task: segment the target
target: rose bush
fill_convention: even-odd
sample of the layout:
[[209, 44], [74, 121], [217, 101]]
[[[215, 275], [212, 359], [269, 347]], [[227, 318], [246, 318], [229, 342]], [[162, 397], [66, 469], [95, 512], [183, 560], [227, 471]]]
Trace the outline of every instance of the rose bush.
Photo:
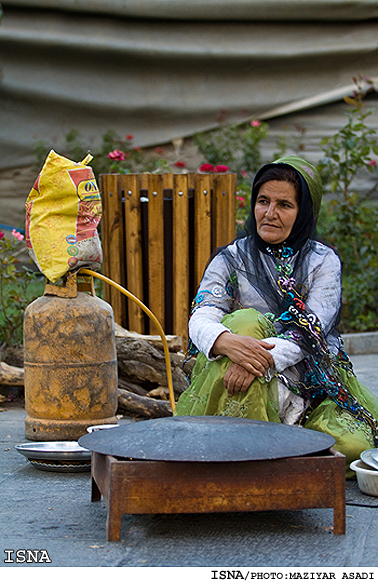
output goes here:
[[28, 304], [41, 294], [37, 290], [38, 286], [32, 285], [37, 283], [38, 278], [37, 274], [27, 267], [22, 265], [18, 258], [19, 254], [23, 249], [22, 243], [24, 236], [18, 231], [13, 229], [11, 238], [9, 239], [5, 236], [3, 232], [0, 232], [0, 348], [7, 346], [22, 346], [23, 338], [23, 317], [24, 311]]

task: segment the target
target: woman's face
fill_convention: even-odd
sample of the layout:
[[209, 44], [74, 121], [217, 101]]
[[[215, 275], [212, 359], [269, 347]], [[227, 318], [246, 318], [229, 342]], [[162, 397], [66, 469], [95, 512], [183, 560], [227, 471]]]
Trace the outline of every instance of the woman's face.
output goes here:
[[290, 234], [298, 213], [299, 207], [296, 196], [296, 191], [294, 185], [290, 183], [282, 181], [271, 180], [262, 185], [258, 193], [254, 210], [257, 230], [258, 235], [267, 243], [272, 244], [278, 244], [284, 242]]

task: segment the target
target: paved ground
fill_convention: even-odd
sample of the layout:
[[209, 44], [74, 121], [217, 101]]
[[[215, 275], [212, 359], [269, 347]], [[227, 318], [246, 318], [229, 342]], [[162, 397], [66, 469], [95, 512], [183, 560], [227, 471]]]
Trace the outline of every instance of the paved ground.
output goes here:
[[[24, 431], [25, 412], [21, 401], [5, 405], [0, 413], [0, 455], [1, 459], [0, 480], [1, 503], [0, 542], [0, 567], [32, 566], [26, 563], [5, 563], [6, 558], [16, 561], [16, 554], [4, 551], [26, 549], [45, 550], [51, 562], [35, 566], [73, 567], [209, 567], [206, 580], [213, 578], [210, 568], [225, 566], [232, 569], [247, 567], [272, 569], [302, 567], [311, 569], [329, 567], [347, 567], [363, 572], [374, 572], [378, 580], [378, 498], [362, 495], [355, 482], [347, 482], [347, 531], [345, 536], [335, 536], [332, 532], [332, 509], [272, 512], [243, 514], [123, 516], [121, 542], [107, 543], [105, 536], [106, 507], [103, 502], [94, 503], [90, 501], [90, 473], [72, 474], [54, 473], [37, 470], [14, 449], [14, 445], [25, 442]], [[355, 369], [362, 381], [378, 395], [378, 355], [354, 355]], [[13, 571], [2, 572], [9, 577]]]

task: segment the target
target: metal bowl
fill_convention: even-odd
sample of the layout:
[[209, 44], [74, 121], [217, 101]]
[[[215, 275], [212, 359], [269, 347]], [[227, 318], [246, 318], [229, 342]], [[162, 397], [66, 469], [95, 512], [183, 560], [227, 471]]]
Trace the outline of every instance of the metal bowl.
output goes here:
[[369, 449], [362, 452], [360, 455], [361, 460], [368, 466], [372, 469], [378, 470], [378, 448], [372, 448], [374, 449]]
[[372, 496], [378, 496], [378, 471], [373, 469], [366, 465], [361, 459], [353, 461], [350, 465], [350, 469], [356, 472], [357, 481], [359, 489], [365, 494]]
[[20, 444], [15, 446], [16, 450], [21, 454], [30, 459], [40, 460], [44, 459], [56, 461], [58, 460], [63, 461], [78, 461], [91, 459], [91, 452], [87, 449], [79, 445], [77, 441], [56, 441], [52, 442], [37, 442]]
[[80, 472], [90, 470], [91, 462], [91, 452], [87, 449], [82, 447], [75, 441], [58, 441], [54, 442], [37, 442], [20, 444], [15, 446], [15, 449], [22, 455], [27, 458], [32, 465], [38, 469], [47, 471], [70, 472]]

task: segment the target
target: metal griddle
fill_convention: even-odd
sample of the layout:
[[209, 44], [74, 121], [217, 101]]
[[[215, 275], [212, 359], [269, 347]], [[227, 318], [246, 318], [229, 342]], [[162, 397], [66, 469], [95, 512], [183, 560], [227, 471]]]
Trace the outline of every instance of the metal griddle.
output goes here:
[[94, 452], [117, 457], [139, 460], [202, 462], [229, 462], [280, 459], [308, 455], [327, 450], [334, 445], [335, 439], [329, 435], [300, 427], [240, 418], [205, 416], [183, 416], [135, 422], [114, 428], [108, 431], [98, 431], [84, 435], [79, 440], [80, 445]]
[[236, 512], [315, 508], [334, 508], [334, 534], [345, 534], [345, 456], [332, 449], [335, 441], [331, 436], [295, 426], [229, 417], [174, 417], [130, 423], [113, 429], [89, 433], [79, 439], [80, 445], [92, 451], [91, 476], [91, 498], [94, 503], [103, 497], [107, 505], [106, 536], [108, 541], [120, 541], [122, 514]]

